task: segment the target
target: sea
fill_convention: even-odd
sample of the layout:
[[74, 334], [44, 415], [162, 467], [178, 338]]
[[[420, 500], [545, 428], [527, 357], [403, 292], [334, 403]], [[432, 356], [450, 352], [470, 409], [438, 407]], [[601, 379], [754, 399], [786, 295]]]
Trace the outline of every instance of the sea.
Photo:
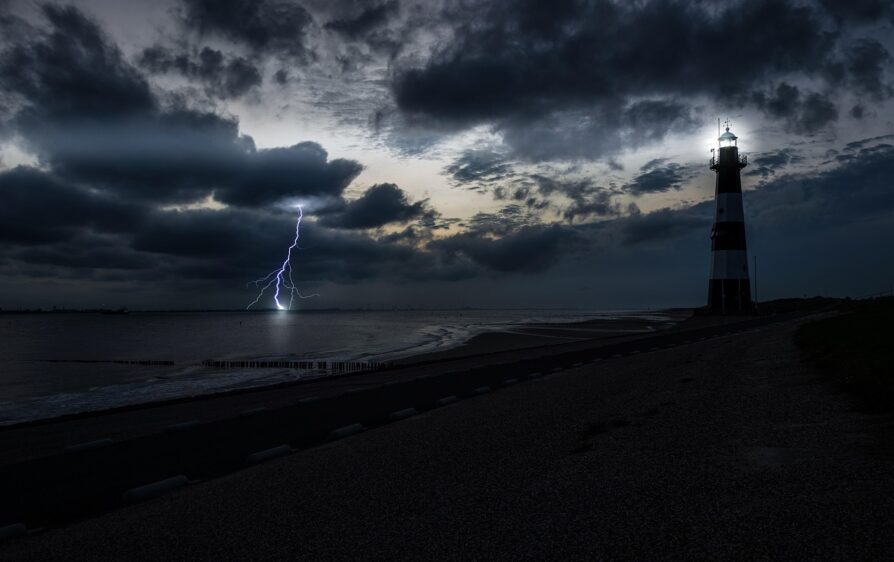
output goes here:
[[[69, 313], [0, 314], [0, 425], [128, 405], [280, 383], [321, 375], [317, 372], [288, 369], [245, 369], [204, 367], [203, 360], [234, 361], [244, 360], [385, 362], [458, 346], [476, 334], [521, 325], [655, 317], [657, 313], [636, 311], [524, 310], [392, 311], [208, 312], [132, 312], [121, 314]], [[125, 364], [120, 361], [153, 362], [157, 364]]]

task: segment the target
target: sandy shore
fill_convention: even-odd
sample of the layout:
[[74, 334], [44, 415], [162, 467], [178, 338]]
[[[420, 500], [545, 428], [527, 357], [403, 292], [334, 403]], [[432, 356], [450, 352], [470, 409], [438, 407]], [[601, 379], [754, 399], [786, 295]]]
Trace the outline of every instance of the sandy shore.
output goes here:
[[833, 393], [802, 365], [791, 338], [795, 323], [791, 322], [737, 335], [585, 365], [501, 390], [173, 493], [161, 498], [0, 546], [3, 559], [253, 559], [258, 558], [331, 560], [508, 559], [890, 559], [894, 553], [891, 536], [894, 507], [890, 420], [853, 414], [845, 397]]
[[656, 311], [647, 317], [639, 318], [602, 318], [572, 323], [521, 324], [500, 330], [490, 331], [475, 335], [460, 345], [447, 350], [418, 354], [395, 361], [396, 364], [410, 364], [459, 358], [515, 350], [554, 345], [562, 343], [600, 340], [617, 337], [643, 335], [683, 325], [694, 320], [692, 309], [671, 309]]

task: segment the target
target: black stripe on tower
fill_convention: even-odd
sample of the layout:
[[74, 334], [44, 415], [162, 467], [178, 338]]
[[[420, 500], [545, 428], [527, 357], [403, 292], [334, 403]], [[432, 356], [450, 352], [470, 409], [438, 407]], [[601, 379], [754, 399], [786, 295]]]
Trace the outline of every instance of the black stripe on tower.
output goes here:
[[740, 310], [746, 310], [750, 309], [752, 305], [750, 284], [749, 279], [711, 279], [709, 282], [709, 307], [713, 310], [729, 312]]
[[741, 193], [741, 179], [738, 166], [719, 165], [716, 170], [718, 178], [716, 189], [716, 194], [729, 193]]
[[739, 171], [747, 165], [747, 159], [739, 156], [737, 147], [721, 147], [718, 152], [716, 159], [712, 159], [710, 168], [717, 173], [716, 193], [741, 193], [741, 179]]
[[715, 222], [712, 233], [712, 251], [731, 250], [746, 250], [745, 226], [743, 222]]

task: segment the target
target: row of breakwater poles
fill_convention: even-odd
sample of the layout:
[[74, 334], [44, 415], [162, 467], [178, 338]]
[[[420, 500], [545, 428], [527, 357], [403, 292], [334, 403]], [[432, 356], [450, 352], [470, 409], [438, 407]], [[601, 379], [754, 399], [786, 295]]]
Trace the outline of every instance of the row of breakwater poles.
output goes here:
[[376, 362], [354, 362], [314, 360], [293, 361], [279, 360], [213, 360], [207, 359], [202, 361], [202, 367], [221, 368], [267, 368], [313, 370], [340, 374], [380, 369], [386, 367], [388, 363]]
[[[324, 372], [331, 374], [342, 374], [376, 370], [389, 367], [390, 363], [380, 362], [356, 361], [352, 362], [320, 360], [303, 360], [299, 361], [281, 360], [216, 360], [206, 359], [201, 362], [201, 366], [205, 367], [223, 369], [243, 369], [264, 368], [289, 369]], [[176, 362], [169, 360], [120, 360], [98, 359], [48, 359], [39, 361], [51, 363], [101, 363], [127, 365], [156, 366], [174, 366]]]

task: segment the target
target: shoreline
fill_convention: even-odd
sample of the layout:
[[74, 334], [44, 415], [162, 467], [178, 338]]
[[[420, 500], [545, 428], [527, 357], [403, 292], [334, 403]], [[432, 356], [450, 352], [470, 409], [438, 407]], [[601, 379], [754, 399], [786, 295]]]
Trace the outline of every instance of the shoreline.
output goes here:
[[[623, 336], [647, 335], [654, 331], [678, 326], [693, 318], [692, 309], [668, 309], [651, 311], [616, 311], [618, 315], [632, 315], [626, 319], [609, 316], [570, 322], [548, 322], [520, 323], [485, 329], [445, 349], [426, 350], [385, 362], [394, 367], [403, 367], [435, 363], [458, 359], [466, 359], [510, 351], [546, 348], [567, 343], [590, 341]], [[252, 385], [235, 383], [231, 386], [202, 392], [189, 393], [152, 400], [141, 400], [64, 412], [56, 415], [40, 416], [0, 422], [0, 431], [90, 417], [207, 399], [289, 387], [330, 378], [367, 375], [377, 370], [369, 370], [352, 373], [313, 375]], [[61, 394], [48, 394], [33, 399], [51, 399]], [[269, 369], [269, 376], [275, 376], [274, 369]]]
[[659, 330], [677, 327], [694, 317], [693, 309], [668, 309], [655, 311], [641, 311], [642, 316], [663, 317], [662, 321], [643, 318], [596, 318], [575, 322], [518, 324], [504, 328], [484, 331], [473, 335], [460, 344], [447, 349], [420, 353], [397, 359], [391, 363], [398, 365], [411, 365], [450, 359], [468, 358], [474, 356], [575, 342], [599, 340], [618, 336], [637, 335], [646, 335]]

